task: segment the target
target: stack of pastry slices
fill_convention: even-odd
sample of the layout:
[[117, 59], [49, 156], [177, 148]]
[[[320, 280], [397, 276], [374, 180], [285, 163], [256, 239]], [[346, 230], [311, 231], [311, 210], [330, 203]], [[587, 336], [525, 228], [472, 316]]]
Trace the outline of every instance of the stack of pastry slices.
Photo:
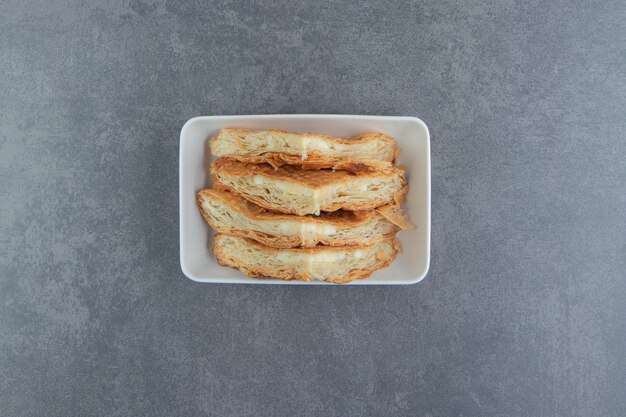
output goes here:
[[286, 280], [322, 281], [340, 283], [368, 277], [374, 271], [388, 266], [399, 252], [400, 246], [395, 234], [400, 229], [413, 228], [399, 209], [408, 189], [403, 169], [395, 166], [398, 150], [395, 139], [381, 133], [367, 133], [351, 138], [339, 138], [318, 134], [302, 134], [273, 129], [258, 131], [239, 129], [223, 129], [209, 141], [211, 153], [217, 158], [211, 165], [212, 188], [200, 191], [197, 196], [198, 207], [209, 225], [218, 232], [214, 240], [214, 253], [220, 265], [237, 268], [250, 277], [271, 277]]

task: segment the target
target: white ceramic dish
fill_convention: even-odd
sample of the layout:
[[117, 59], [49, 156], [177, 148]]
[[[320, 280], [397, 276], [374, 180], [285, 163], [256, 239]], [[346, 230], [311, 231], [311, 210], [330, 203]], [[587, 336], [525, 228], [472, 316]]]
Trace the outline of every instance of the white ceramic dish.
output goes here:
[[430, 252], [430, 140], [428, 128], [420, 119], [411, 117], [337, 115], [252, 115], [248, 116], [206, 116], [193, 118], [186, 122], [181, 131], [179, 179], [180, 195], [180, 260], [183, 273], [193, 281], [215, 283], [277, 284], [292, 285], [337, 285], [320, 282], [285, 281], [274, 279], [253, 279], [232, 268], [222, 267], [217, 264], [211, 249], [213, 231], [205, 222], [196, 205], [196, 192], [209, 186], [208, 166], [213, 159], [208, 152], [207, 141], [221, 129], [226, 127], [255, 129], [276, 128], [299, 132], [311, 132], [343, 137], [350, 137], [363, 132], [376, 131], [388, 134], [395, 138], [401, 150], [399, 164], [405, 166], [410, 186], [405, 209], [417, 229], [398, 233], [404, 250], [388, 268], [376, 272], [369, 278], [343, 285], [397, 285], [417, 283], [424, 278], [429, 268]]

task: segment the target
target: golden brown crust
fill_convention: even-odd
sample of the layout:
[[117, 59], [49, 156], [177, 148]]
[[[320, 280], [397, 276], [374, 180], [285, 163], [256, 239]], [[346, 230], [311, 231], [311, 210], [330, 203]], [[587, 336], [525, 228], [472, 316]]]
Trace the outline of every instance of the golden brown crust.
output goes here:
[[[361, 142], [361, 143], [376, 140], [388, 142], [393, 145], [395, 149], [397, 149], [397, 145], [395, 141], [391, 136], [378, 132], [368, 132], [360, 134], [350, 138], [344, 138], [321, 134], [309, 133], [298, 133], [285, 130], [270, 128], [272, 129], [266, 129], [267, 132], [276, 133], [291, 134], [306, 138], [321, 138], [326, 141], [341, 144], [350, 145]], [[248, 129], [226, 128], [220, 131], [220, 134], [231, 134], [243, 140], [249, 133], [263, 132]], [[220, 135], [214, 137], [210, 139], [210, 144], [220, 140]]]
[[391, 167], [387, 169], [378, 171], [363, 171], [357, 172], [325, 170], [303, 170], [298, 167], [291, 165], [286, 165], [276, 168], [268, 164], [250, 164], [241, 162], [231, 158], [222, 157], [214, 161], [211, 165], [211, 172], [215, 178], [215, 174], [223, 173], [234, 176], [241, 176], [260, 175], [267, 178], [303, 184], [313, 188], [319, 188], [325, 185], [339, 183], [348, 183], [356, 179], [388, 177], [388, 176], [399, 175], [405, 183], [404, 176], [404, 170], [397, 167]]
[[309, 152], [307, 160], [302, 160], [300, 156], [281, 153], [274, 153], [270, 152], [259, 156], [229, 155], [222, 157], [236, 160], [243, 163], [255, 164], [266, 163], [270, 165], [276, 169], [284, 165], [299, 165], [304, 170], [332, 169], [355, 172], [384, 170], [392, 167], [392, 162], [369, 159], [362, 159], [356, 160], [344, 158], [338, 158], [328, 157], [315, 152]]
[[211, 227], [220, 233], [230, 235], [243, 237], [254, 240], [270, 247], [281, 249], [286, 249], [300, 247], [303, 240], [298, 236], [275, 236], [256, 231], [217, 227], [211, 223]]
[[396, 205], [400, 205], [406, 198], [406, 196], [409, 191], [409, 185], [407, 184], [398, 191], [393, 194], [393, 201]]
[[375, 209], [375, 211], [384, 217], [389, 221], [401, 229], [406, 230], [410, 230], [415, 229], [415, 225], [409, 222], [402, 212], [401, 207], [396, 204], [390, 204], [388, 205], [382, 206]]
[[[394, 139], [388, 135], [376, 132], [371, 132], [360, 134], [351, 138], [340, 138], [322, 134], [302, 133], [303, 134], [277, 129], [270, 129], [258, 131], [243, 129], [222, 129], [218, 135], [210, 139], [209, 146], [213, 155], [233, 158], [245, 163], [267, 163], [277, 168], [285, 164], [302, 166], [303, 169], [318, 169], [331, 168], [339, 170], [357, 171], [373, 171], [387, 168], [395, 164], [399, 153], [399, 149]], [[348, 157], [331, 152], [322, 152], [312, 149], [306, 152], [290, 147], [285, 147], [280, 151], [276, 150], [260, 153], [247, 149], [246, 140], [252, 136], [260, 136], [270, 137], [285, 135], [293, 136], [304, 139], [316, 139], [321, 140], [329, 146], [338, 145], [348, 145], [357, 147], [372, 141], [384, 142], [387, 150], [384, 154], [375, 154], [370, 158], [356, 157]], [[224, 146], [228, 141], [236, 143], [237, 151], [233, 152], [219, 151], [220, 145]]]
[[[221, 184], [213, 176], [213, 187], [218, 190], [231, 192], [239, 195], [253, 203], [266, 209], [286, 214], [299, 215], [297, 209], [293, 209], [285, 206], [271, 203], [259, 197], [248, 194], [239, 194], [238, 190], [229, 186]], [[372, 210], [389, 203], [387, 199], [376, 199], [368, 202], [360, 202], [356, 203], [346, 202], [339, 202], [325, 205], [321, 208], [322, 212], [331, 213], [340, 210], [365, 212], [369, 210]]]
[[[357, 202], [353, 203], [349, 202], [339, 202], [325, 205], [322, 210], [329, 212], [333, 212], [337, 210], [356, 211], [365, 211], [374, 209], [388, 203], [388, 200], [380, 198], [382, 199], [378, 199], [372, 200], [366, 203], [364, 202]], [[282, 209], [282, 207], [277, 208], [273, 208], [277, 210]]]
[[324, 213], [319, 216], [310, 215], [302, 216], [295, 216], [291, 214], [286, 214], [278, 212], [270, 211], [248, 201], [238, 194], [229, 191], [213, 188], [215, 189], [204, 189], [198, 192], [198, 205], [203, 197], [209, 198], [221, 201], [230, 206], [235, 210], [240, 212], [253, 219], [264, 220], [290, 220], [299, 219], [299, 221], [340, 226], [348, 225], [353, 226], [366, 222], [372, 217], [376, 216], [376, 212], [372, 211], [339, 211]]
[[[251, 266], [243, 265], [223, 250], [219, 244], [221, 238], [226, 235], [216, 234], [213, 247], [217, 262], [222, 266], [226, 266], [238, 269], [248, 276], [254, 278], [275, 278], [283, 280], [291, 280], [312, 281], [312, 277], [307, 274], [298, 274], [295, 270], [289, 271], [267, 270], [261, 265], [255, 268]], [[379, 263], [374, 267], [370, 269], [354, 269], [344, 276], [325, 280], [325, 282], [340, 284], [347, 283], [359, 279], [363, 279], [369, 277], [373, 272], [387, 267], [395, 258], [401, 250], [400, 243], [396, 237], [388, 238], [393, 247], [391, 256], [386, 256], [380, 253], [377, 256]], [[288, 249], [288, 251], [294, 251], [313, 254], [321, 252], [336, 251], [341, 252], [347, 249], [344, 247], [317, 247], [315, 248], [304, 248]], [[264, 245], [251, 239], [245, 239], [247, 244], [258, 248], [264, 251], [272, 253], [278, 253], [286, 250], [273, 248]], [[355, 246], [349, 248], [352, 250], [365, 250], [371, 248], [371, 246]]]
[[[330, 213], [323, 213], [319, 216], [308, 215], [304, 216], [298, 216], [268, 211], [248, 201], [236, 194], [226, 191], [211, 189], [205, 189], [197, 193], [197, 205], [206, 222], [214, 229], [221, 233], [249, 238], [275, 248], [314, 247], [319, 244], [330, 246], [342, 246], [369, 245], [393, 236], [403, 225], [410, 224], [406, 219], [402, 220], [402, 215], [394, 212], [395, 208], [380, 207], [374, 211], [346, 211], [340, 210]], [[295, 221], [303, 223], [332, 226], [336, 228], [355, 228], [369, 221], [373, 217], [382, 216], [395, 226], [387, 233], [367, 238], [361, 237], [353, 239], [343, 238], [338, 240], [332, 236], [304, 239], [300, 236], [273, 235], [257, 231], [222, 227], [213, 220], [202, 204], [205, 199], [216, 200], [228, 206], [231, 211], [237, 212], [252, 220], [263, 221]]]
[[[270, 181], [275, 180], [292, 183], [316, 189], [331, 185], [344, 185], [348, 187], [358, 180], [392, 182], [406, 188], [406, 182], [403, 169], [395, 167], [380, 171], [366, 171], [356, 172], [325, 170], [303, 170], [291, 165], [286, 165], [276, 169], [266, 164], [246, 164], [229, 158], [218, 158], [211, 166], [211, 175], [214, 189], [228, 190], [241, 195], [246, 199], [264, 208], [289, 214], [309, 214], [313, 212], [311, 207], [303, 209], [282, 203], [278, 204], [267, 200], [264, 196], [245, 191], [230, 184], [228, 178], [251, 177], [259, 176]], [[334, 201], [324, 201], [318, 210], [331, 212], [341, 209], [353, 211], [358, 210], [370, 210], [395, 201], [397, 205], [404, 199], [407, 189], [395, 192], [392, 199], [389, 193], [372, 193], [368, 200], [359, 199]]]

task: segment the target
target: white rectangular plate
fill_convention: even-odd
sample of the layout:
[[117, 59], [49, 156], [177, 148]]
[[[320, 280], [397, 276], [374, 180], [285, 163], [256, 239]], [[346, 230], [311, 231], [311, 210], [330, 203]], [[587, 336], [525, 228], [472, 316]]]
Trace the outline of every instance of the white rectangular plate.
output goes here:
[[180, 139], [180, 159], [179, 176], [180, 198], [180, 260], [183, 273], [194, 281], [216, 283], [239, 283], [305, 285], [334, 285], [318, 282], [286, 281], [274, 279], [250, 279], [237, 270], [219, 266], [212, 252], [212, 237], [214, 233], [205, 222], [196, 205], [196, 192], [209, 186], [208, 166], [214, 158], [209, 155], [207, 141], [222, 128], [236, 128], [259, 129], [275, 128], [304, 133], [309, 132], [326, 134], [341, 137], [349, 137], [365, 132], [373, 131], [386, 133], [395, 138], [401, 150], [399, 164], [405, 166], [410, 187], [405, 207], [411, 221], [417, 226], [415, 230], [398, 232], [404, 250], [388, 268], [375, 272], [370, 278], [354, 281], [348, 285], [390, 285], [413, 284], [423, 279], [428, 272], [430, 259], [430, 140], [428, 128], [420, 119], [411, 117], [339, 115], [251, 115], [247, 116], [207, 116], [191, 118], [182, 128]]

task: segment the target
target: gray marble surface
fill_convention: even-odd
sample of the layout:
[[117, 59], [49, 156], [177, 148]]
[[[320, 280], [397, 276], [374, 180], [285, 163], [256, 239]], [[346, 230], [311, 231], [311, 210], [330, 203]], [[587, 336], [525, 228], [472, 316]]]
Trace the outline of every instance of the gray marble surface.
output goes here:
[[[0, 7], [0, 412], [2, 416], [572, 416], [625, 416], [626, 412], [626, 5], [623, 1], [439, 1], [291, 2], [87, 1], [1, 0]], [[432, 132], [432, 265], [425, 281], [410, 287], [318, 287], [198, 285], [183, 277], [178, 262], [178, 133], [184, 122], [197, 114], [336, 113], [421, 116]]]

